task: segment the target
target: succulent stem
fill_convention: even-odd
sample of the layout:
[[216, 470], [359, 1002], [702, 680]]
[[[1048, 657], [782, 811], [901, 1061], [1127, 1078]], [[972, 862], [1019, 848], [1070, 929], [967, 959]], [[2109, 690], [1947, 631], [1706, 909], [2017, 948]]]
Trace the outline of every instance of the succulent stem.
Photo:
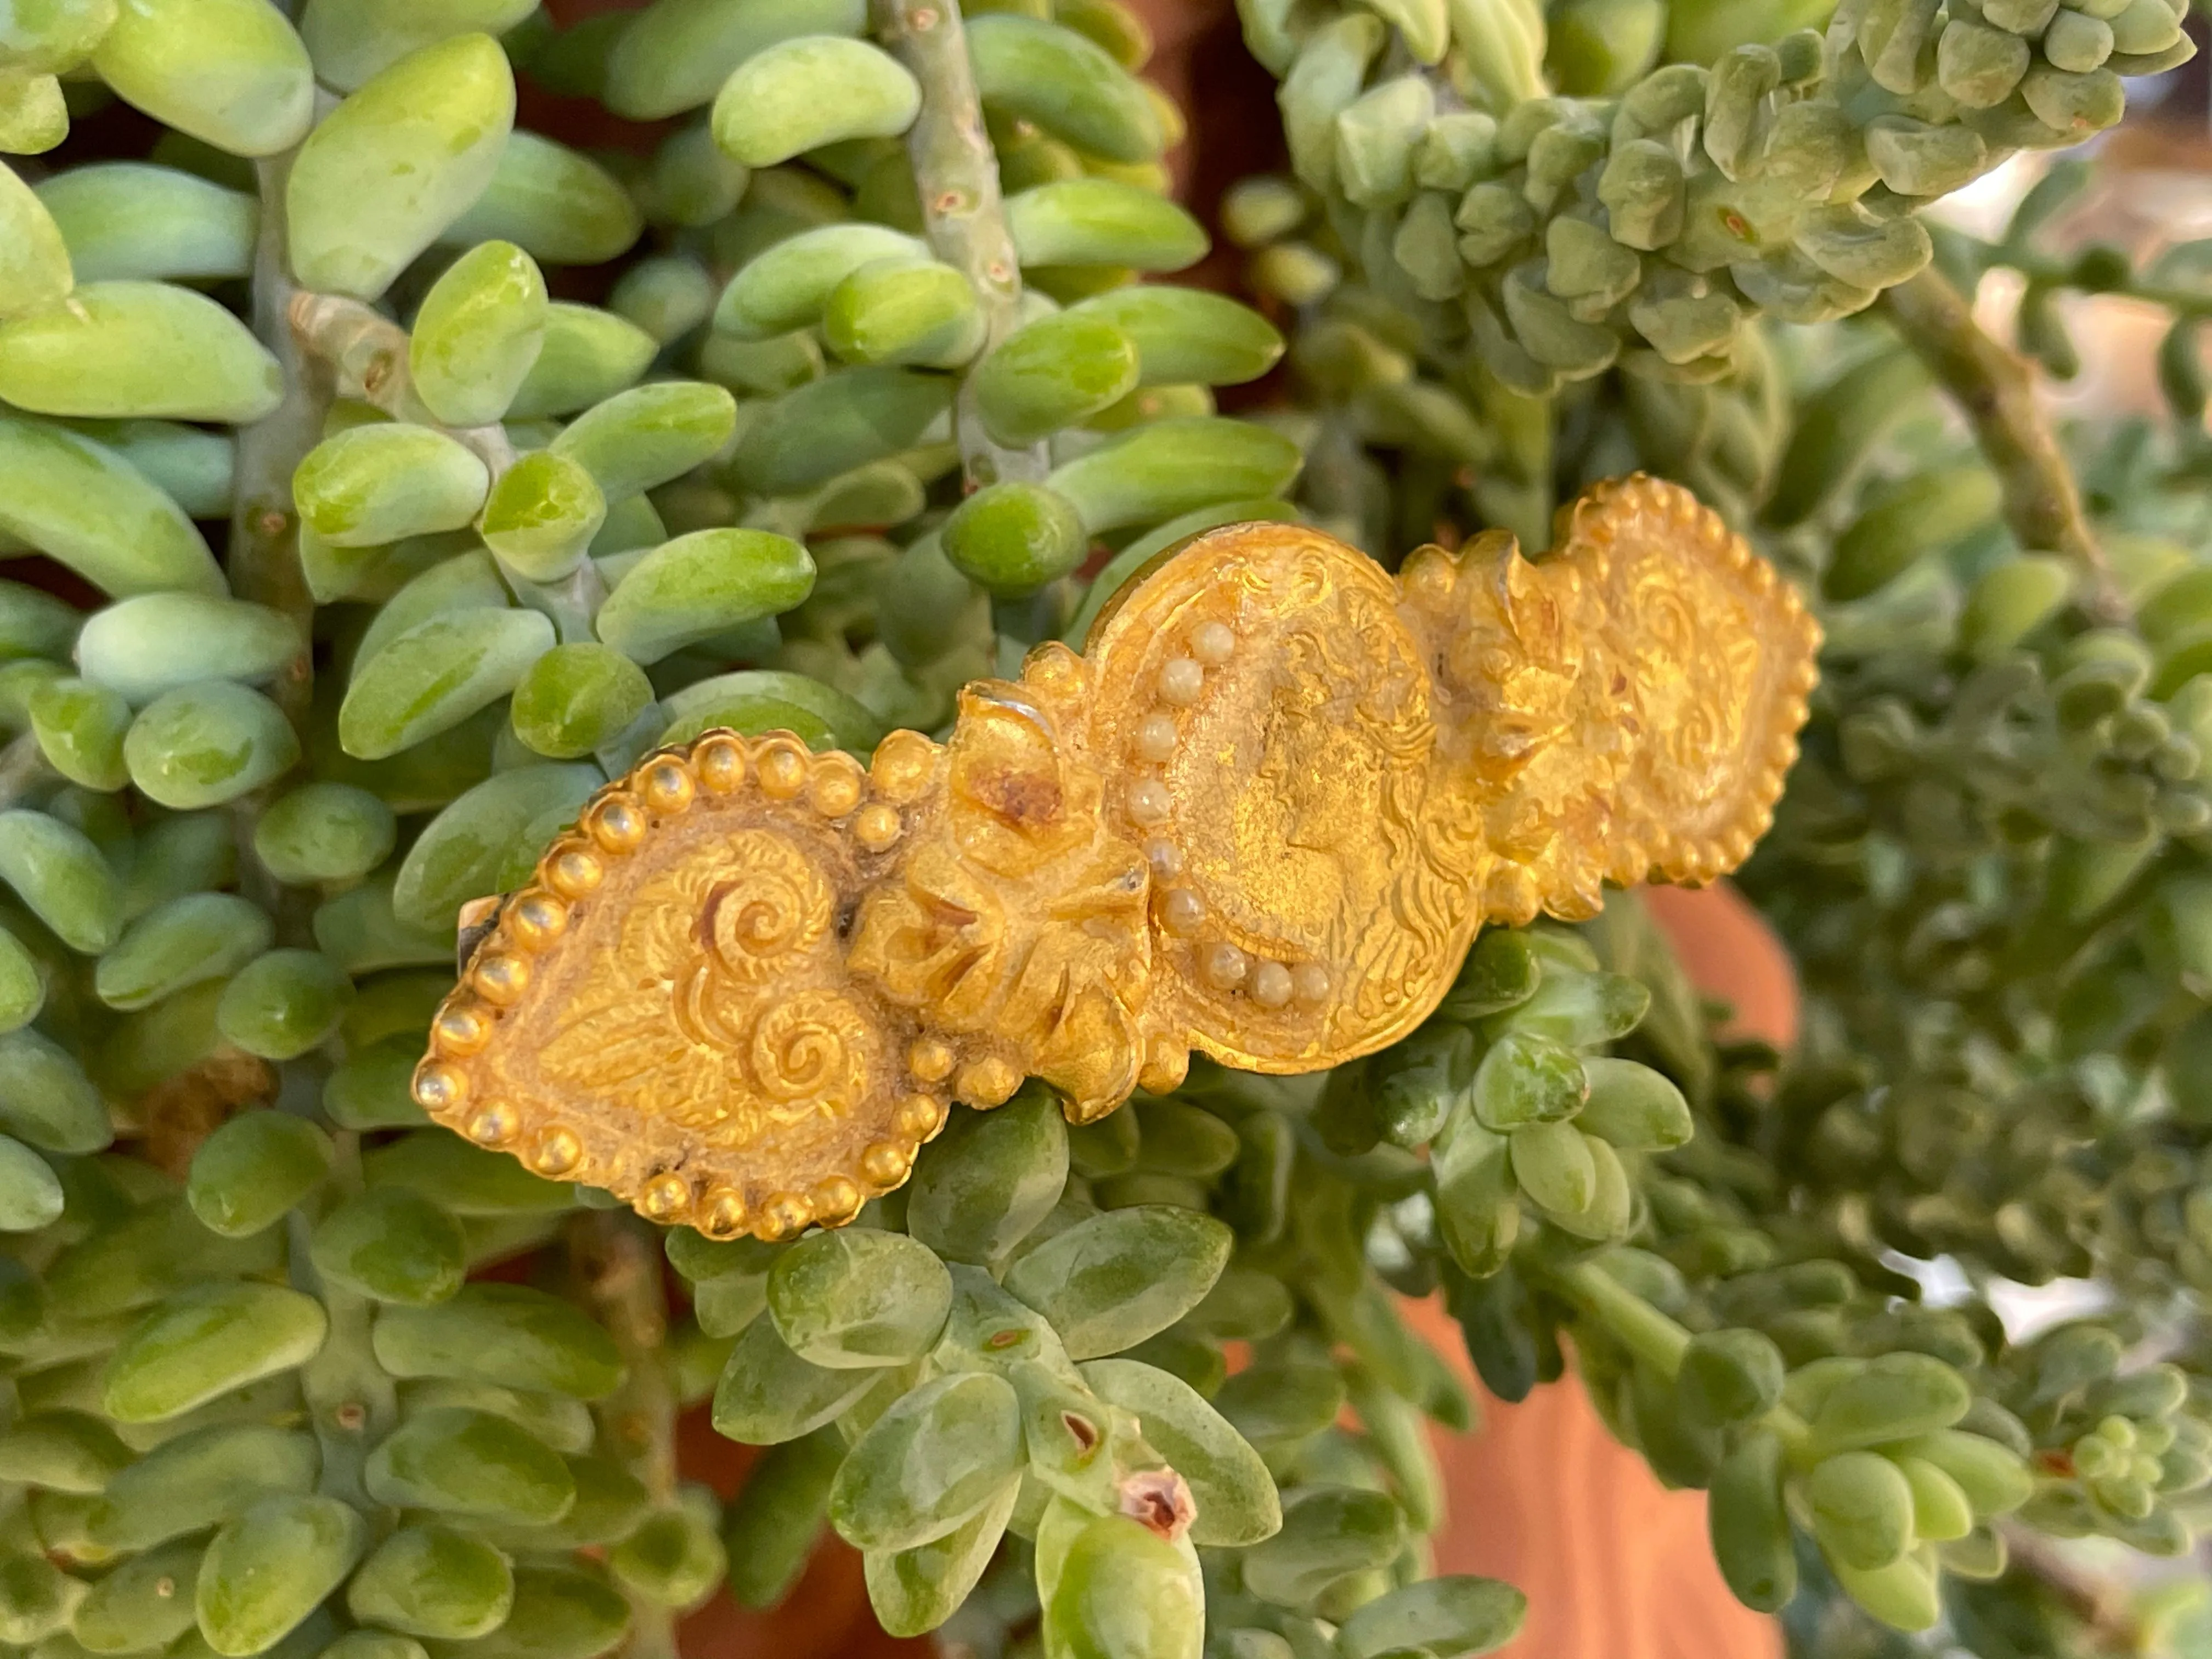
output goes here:
[[[612, 1335], [623, 1356], [626, 1372], [620, 1389], [596, 1407], [606, 1450], [647, 1487], [656, 1507], [666, 1507], [676, 1500], [678, 1477], [675, 1442], [676, 1389], [665, 1341], [667, 1320], [658, 1250], [648, 1240], [644, 1227], [626, 1212], [590, 1211], [575, 1217], [567, 1231], [567, 1253], [580, 1297]], [[628, 1659], [676, 1659], [675, 1614], [665, 1607], [633, 1593], [631, 1632], [623, 1650]]]
[[1899, 332], [1959, 406], [2001, 484], [2003, 517], [2024, 548], [2057, 551], [2079, 564], [2089, 585], [2087, 607], [2104, 619], [2123, 617], [2128, 608], [2114, 585], [2110, 566], [2084, 510], [2077, 483], [2037, 397], [2034, 374], [2021, 356], [1990, 336], [1974, 319], [1969, 299], [1932, 266], [1887, 292], [1883, 304]]
[[[518, 453], [501, 424], [454, 429], [434, 421], [413, 393], [406, 331], [357, 301], [337, 295], [295, 290], [288, 301], [292, 332], [301, 345], [335, 374], [338, 392], [363, 400], [398, 419], [446, 433], [479, 457], [495, 480], [517, 460]], [[500, 562], [501, 574], [519, 602], [548, 617], [565, 642], [593, 640], [592, 619], [608, 592], [595, 564], [587, 557], [568, 575], [553, 583], [534, 581]]]
[[[1550, 1271], [1549, 1275], [1560, 1291], [1577, 1304], [1625, 1347], [1671, 1380], [1678, 1374], [1690, 1345], [1690, 1333], [1674, 1319], [1621, 1284], [1593, 1262], [1585, 1261]], [[1803, 1446], [1809, 1432], [1804, 1420], [1787, 1406], [1777, 1405], [1759, 1419], [1773, 1430], [1793, 1452]]]
[[[305, 1206], [287, 1218], [289, 1273], [293, 1286], [321, 1300], [330, 1325], [323, 1346], [301, 1372], [301, 1390], [321, 1451], [319, 1491], [359, 1509], [380, 1534], [392, 1525], [390, 1512], [368, 1498], [362, 1475], [368, 1451], [398, 1425], [397, 1385], [375, 1357], [371, 1344], [371, 1307], [365, 1297], [326, 1283], [310, 1259], [309, 1243], [317, 1213]], [[358, 1134], [340, 1131], [334, 1134], [332, 1202], [362, 1190]], [[283, 1087], [292, 1091], [309, 1081], [301, 1062], [288, 1062]]]
[[[1014, 327], [1022, 290], [1019, 267], [1003, 210], [995, 155], [986, 131], [966, 44], [958, 0], [874, 0], [874, 22], [884, 45], [912, 71], [923, 89], [920, 112], [906, 139], [928, 241], [937, 258], [963, 272], [973, 286], [987, 324], [978, 362]], [[1013, 449], [994, 442], [984, 428], [969, 377], [964, 376], [955, 414], [956, 435], [969, 487], [1004, 481], [1042, 479], [1050, 464], [1043, 442]]]
[[232, 587], [240, 596], [279, 610], [298, 623], [301, 655], [273, 682], [269, 693], [296, 728], [303, 726], [313, 693], [312, 660], [305, 645], [311, 636], [313, 606], [298, 556], [298, 520], [291, 495], [290, 477], [318, 438], [334, 390], [330, 375], [304, 350], [289, 322], [296, 290], [287, 264], [285, 190], [292, 158], [289, 152], [257, 163], [260, 214], [252, 279], [253, 331], [278, 361], [284, 383], [283, 399], [268, 416], [240, 432], [228, 563]]

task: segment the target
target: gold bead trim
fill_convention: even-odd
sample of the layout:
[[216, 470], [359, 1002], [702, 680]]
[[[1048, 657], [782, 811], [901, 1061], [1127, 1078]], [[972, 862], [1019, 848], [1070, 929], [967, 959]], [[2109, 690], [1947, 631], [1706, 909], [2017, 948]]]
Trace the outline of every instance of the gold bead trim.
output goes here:
[[[935, 776], [937, 744], [912, 731], [891, 732], [866, 768], [841, 750], [816, 754], [792, 733], [770, 733], [755, 739], [722, 730], [645, 757], [627, 777], [601, 789], [541, 860], [535, 880], [503, 904], [432, 1024], [428, 1056], [415, 1069], [410, 1093], [427, 1113], [484, 1149], [509, 1152], [544, 1178], [590, 1182], [593, 1169], [577, 1131], [558, 1121], [526, 1126], [513, 1103], [474, 1100], [465, 1062], [485, 1051], [502, 1016], [523, 1000], [533, 979], [532, 958], [558, 945], [569, 932], [574, 906], [589, 902], [605, 884], [611, 866], [644, 847], [653, 824], [740, 794], [750, 786], [768, 799], [799, 802], [827, 821], [848, 821], [854, 842], [867, 854], [887, 853], [907, 835], [907, 809], [922, 799]], [[674, 1170], [653, 1173], [632, 1196], [639, 1212], [662, 1224], [690, 1224], [708, 1237], [789, 1238], [810, 1226], [847, 1224], [870, 1198], [906, 1181], [920, 1147], [943, 1130], [948, 1102], [927, 1090], [951, 1078], [956, 1057], [943, 1040], [925, 1036], [913, 1044], [908, 1067], [920, 1088], [901, 1098], [890, 1135], [866, 1146], [849, 1172], [830, 1175], [805, 1193], [777, 1190], [752, 1202], [735, 1186], [702, 1186]], [[980, 1075], [984, 1084], [1009, 1096], [1020, 1080], [1003, 1061], [991, 1061]]]

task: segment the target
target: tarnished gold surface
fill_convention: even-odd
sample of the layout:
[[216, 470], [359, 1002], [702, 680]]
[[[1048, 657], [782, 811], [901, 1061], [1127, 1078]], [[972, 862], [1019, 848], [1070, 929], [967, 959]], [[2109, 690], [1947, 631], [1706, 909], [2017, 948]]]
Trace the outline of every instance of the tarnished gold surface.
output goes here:
[[1314, 530], [1266, 523], [1224, 527], [1175, 549], [1098, 618], [1082, 657], [1057, 644], [1033, 652], [1019, 680], [970, 685], [947, 744], [895, 732], [867, 766], [789, 737], [716, 733], [649, 758], [599, 796], [501, 909], [437, 1018], [414, 1093], [435, 1119], [550, 1176], [607, 1187], [655, 1220], [773, 1237], [848, 1218], [868, 1196], [899, 1185], [954, 1101], [993, 1107], [1032, 1075], [1056, 1087], [1078, 1121], [1180, 1081], [1193, 1048], [1255, 1071], [1309, 1072], [1375, 1050], [1413, 1029], [1437, 1003], [1481, 923], [1595, 915], [1605, 881], [1705, 881], [1738, 864], [1768, 823], [1805, 714], [1819, 632], [1792, 590], [1685, 490], [1639, 477], [1599, 485], [1566, 513], [1557, 551], [1533, 565], [1500, 533], [1413, 556], [1398, 576]]

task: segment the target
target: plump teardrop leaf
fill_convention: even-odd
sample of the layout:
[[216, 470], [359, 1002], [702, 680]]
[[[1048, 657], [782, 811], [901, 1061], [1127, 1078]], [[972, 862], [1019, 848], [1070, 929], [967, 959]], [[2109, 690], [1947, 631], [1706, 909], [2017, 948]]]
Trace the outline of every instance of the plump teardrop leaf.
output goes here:
[[766, 1297], [778, 1331], [796, 1354], [814, 1364], [836, 1370], [905, 1364], [920, 1357], [937, 1342], [951, 1306], [952, 1285], [943, 1264], [924, 1246], [902, 1235], [855, 1227], [815, 1234], [781, 1255], [769, 1277]]
[[1188, 1484], [1198, 1508], [1189, 1536], [1200, 1546], [1240, 1547], [1273, 1535], [1281, 1524], [1280, 1501], [1274, 1481], [1259, 1455], [1230, 1423], [1186, 1382], [1155, 1367], [1132, 1359], [1098, 1359], [1082, 1365], [1083, 1380], [1104, 1400], [1136, 1415], [1146, 1440]]
[[137, 418], [248, 423], [270, 413], [281, 396], [283, 380], [276, 360], [232, 313], [197, 291], [161, 283], [112, 281], [80, 284], [66, 301], [0, 322], [0, 398], [24, 411], [53, 416]]
[[371, 1452], [363, 1472], [368, 1494], [384, 1504], [520, 1524], [547, 1524], [562, 1519], [577, 1498], [577, 1483], [561, 1455], [510, 1419], [482, 1410], [441, 1406], [412, 1415]]
[[772, 1445], [798, 1439], [835, 1420], [879, 1381], [873, 1370], [835, 1370], [814, 1364], [794, 1354], [769, 1319], [755, 1319], [746, 1327], [732, 1350], [714, 1397], [713, 1419], [717, 1431], [731, 1439], [750, 1444]]
[[321, 1346], [329, 1324], [324, 1309], [313, 1298], [278, 1285], [248, 1281], [196, 1286], [169, 1298], [132, 1330], [115, 1349], [104, 1373], [102, 1408], [118, 1423], [165, 1421], [247, 1382], [305, 1364]]
[[489, 1542], [445, 1524], [406, 1527], [386, 1538], [368, 1556], [347, 1587], [347, 1608], [358, 1620], [424, 1638], [465, 1641], [489, 1635], [507, 1620], [514, 1601], [514, 1577], [507, 1558]]
[[307, 1119], [277, 1111], [247, 1111], [226, 1121], [204, 1141], [193, 1158], [186, 1188], [188, 1201], [204, 1224], [227, 1237], [245, 1237], [273, 1224], [326, 1177], [332, 1153], [329, 1138]]
[[1018, 1259], [1006, 1274], [1006, 1289], [1049, 1319], [1073, 1358], [1083, 1359], [1120, 1352], [1164, 1329], [1198, 1304], [1220, 1275], [1234, 1241], [1228, 1227], [1203, 1212], [1167, 1205], [1142, 1205], [1095, 1215], [1056, 1235]]
[[1019, 1407], [1014, 1388], [995, 1375], [968, 1371], [940, 1377], [899, 1398], [853, 1447], [831, 1486], [829, 1513], [833, 1524], [848, 1542], [869, 1550], [904, 1550], [942, 1538], [1018, 1477], [1022, 1456]]
[[621, 1382], [623, 1363], [611, 1335], [574, 1304], [526, 1286], [489, 1284], [470, 1286], [456, 1297], [434, 1306], [386, 1308], [377, 1318], [373, 1340], [379, 1364], [398, 1376], [453, 1376], [594, 1400], [611, 1392]]
[[358, 1510], [333, 1497], [284, 1495], [266, 1498], [222, 1528], [210, 1544], [196, 1580], [193, 1601], [200, 1632], [215, 1652], [227, 1656], [251, 1656], [267, 1650], [307, 1618], [350, 1572], [366, 1546], [368, 1527]]
[[211, 595], [225, 592], [225, 578], [198, 529], [174, 500], [115, 453], [57, 423], [26, 416], [0, 416], [0, 530], [51, 556], [116, 598], [171, 588]]
[[888, 53], [866, 42], [830, 34], [787, 40], [768, 46], [738, 66], [715, 99], [712, 124], [716, 142], [727, 154], [750, 167], [769, 167], [820, 145], [855, 138], [897, 137], [911, 125], [921, 105], [921, 88], [912, 74]]
[[102, 81], [123, 98], [164, 124], [234, 155], [259, 157], [286, 149], [305, 137], [313, 116], [314, 76], [308, 53], [283, 11], [265, 0], [133, 0], [116, 9], [116, 22], [102, 37], [92, 61]]
[[373, 301], [482, 193], [496, 169], [514, 116], [514, 87], [506, 56], [489, 36], [474, 33], [424, 46], [376, 74], [313, 129], [294, 163], [286, 188], [291, 265], [300, 282], [312, 289]]
[[1057, 1203], [1067, 1176], [1067, 1135], [1058, 1103], [1045, 1091], [1030, 1088], [993, 1112], [957, 1114], [939, 1139], [921, 1156], [909, 1189], [907, 1225], [911, 1235], [946, 1261], [984, 1264], [1001, 1259], [1036, 1227]]

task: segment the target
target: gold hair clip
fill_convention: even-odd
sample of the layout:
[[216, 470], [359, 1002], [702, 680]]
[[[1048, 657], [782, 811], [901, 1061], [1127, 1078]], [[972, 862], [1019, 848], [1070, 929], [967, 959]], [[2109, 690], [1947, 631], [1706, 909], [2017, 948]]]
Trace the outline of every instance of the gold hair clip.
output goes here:
[[1018, 679], [970, 684], [947, 743], [895, 731], [866, 763], [780, 732], [752, 738], [722, 731], [653, 756], [598, 795], [501, 909], [437, 1016], [413, 1094], [433, 1118], [548, 1176], [605, 1187], [656, 1221], [771, 1238], [850, 1219], [869, 1196], [899, 1186], [956, 1100], [991, 1108], [1033, 1075], [1058, 1089], [1079, 1123], [1182, 1080], [1192, 1048], [1255, 1072], [1307, 1073], [1371, 1052], [1407, 1034], [1434, 1009], [1480, 924], [1595, 915], [1604, 882], [1705, 881], [1740, 864], [1769, 823], [1806, 714], [1819, 631], [1793, 590], [1686, 490], [1640, 476], [1597, 485], [1564, 514], [1558, 551], [1531, 564], [1502, 532], [1412, 555], [1398, 576], [1316, 530], [1270, 523], [1224, 526], [1170, 550], [1097, 619], [1082, 656], [1056, 643], [1032, 652]]

